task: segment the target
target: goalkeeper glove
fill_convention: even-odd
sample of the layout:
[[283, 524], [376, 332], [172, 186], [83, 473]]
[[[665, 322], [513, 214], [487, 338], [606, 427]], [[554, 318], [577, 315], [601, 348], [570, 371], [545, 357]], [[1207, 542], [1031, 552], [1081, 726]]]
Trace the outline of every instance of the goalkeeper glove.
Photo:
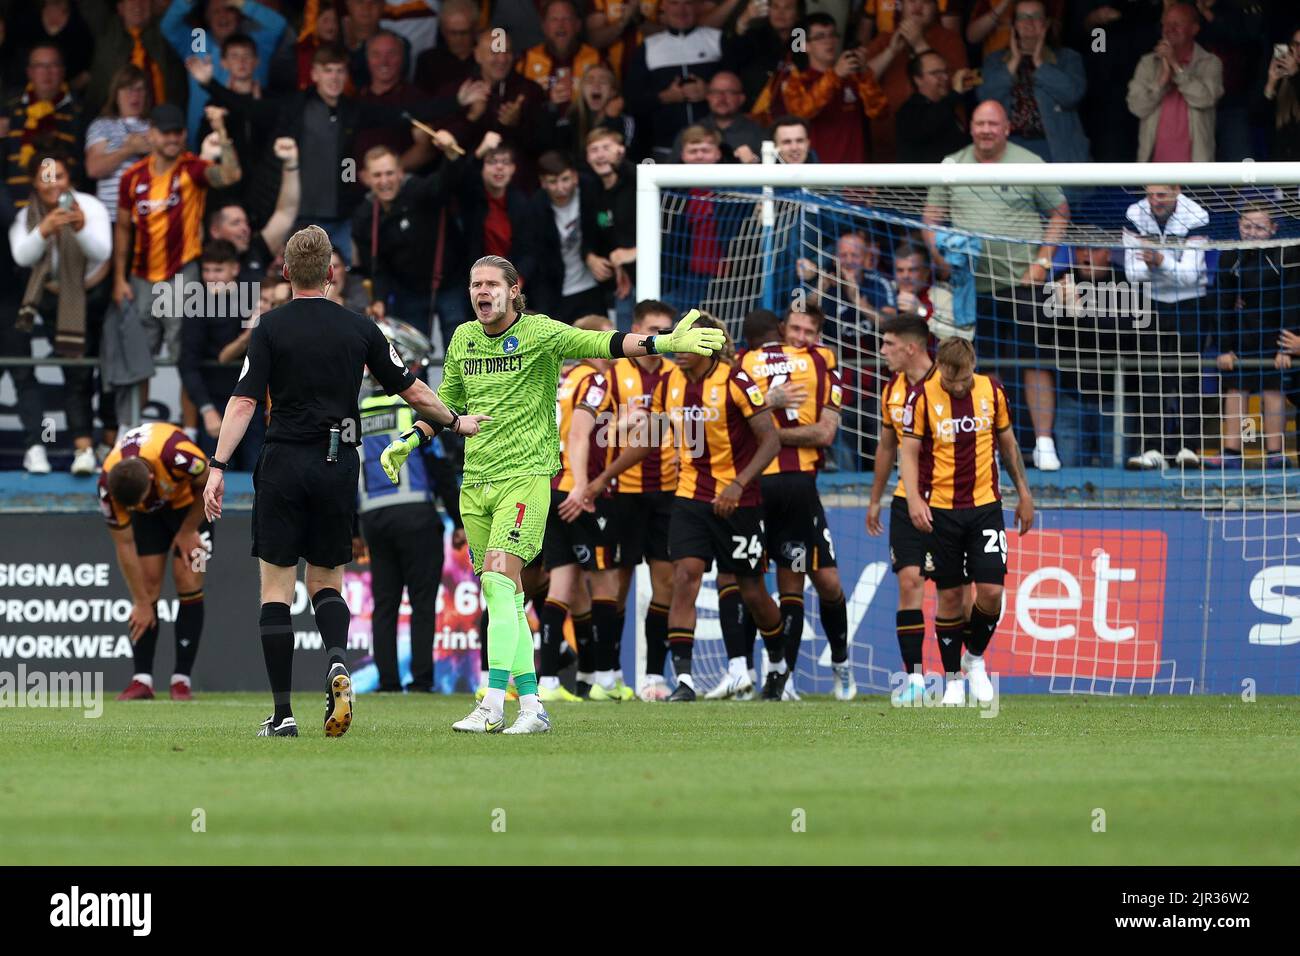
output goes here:
[[676, 326], [670, 334], [654, 336], [654, 348], [656, 353], [690, 353], [708, 356], [720, 351], [726, 343], [725, 334], [722, 330], [711, 328], [693, 328], [694, 324], [701, 314], [698, 310], [692, 309]]
[[385, 473], [393, 484], [399, 484], [401, 468], [408, 456], [422, 445], [423, 433], [418, 429], [413, 429], [389, 444], [380, 455], [380, 463]]

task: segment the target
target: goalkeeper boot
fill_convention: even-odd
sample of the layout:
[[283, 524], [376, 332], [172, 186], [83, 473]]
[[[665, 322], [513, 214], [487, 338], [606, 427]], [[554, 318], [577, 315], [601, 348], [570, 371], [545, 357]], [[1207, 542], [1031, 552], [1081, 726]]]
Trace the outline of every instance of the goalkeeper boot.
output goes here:
[[790, 675], [788, 670], [780, 673], [772, 669], [767, 673], [762, 693], [762, 699], [769, 701], [782, 701], [786, 684]]
[[498, 714], [494, 715], [490, 707], [485, 704], [479, 704], [468, 716], [452, 724], [452, 729], [458, 732], [488, 734], [502, 733], [504, 729], [504, 715]]
[[262, 722], [256, 736], [261, 737], [298, 737], [298, 730], [294, 716], [284, 717], [280, 722], [276, 723], [273, 715]]
[[972, 655], [966, 650], [962, 657], [962, 666], [969, 682], [971, 693], [979, 703], [989, 703], [994, 699], [995, 690], [987, 674], [983, 658]]
[[895, 707], [915, 707], [923, 705], [925, 693], [925, 686], [923, 677], [919, 674], [908, 675], [907, 681], [891, 700]]
[[960, 677], [954, 677], [947, 680], [943, 697], [941, 703], [945, 706], [966, 706], [965, 681]]
[[668, 702], [694, 702], [697, 696], [693, 686], [693, 681], [688, 674], [680, 676], [678, 685], [671, 695], [667, 699]]
[[553, 687], [538, 687], [538, 697], [544, 703], [583, 703], [584, 699], [569, 691], [562, 684], [558, 684]]
[[534, 734], [551, 732], [551, 725], [548, 715], [543, 711], [536, 712], [521, 710], [515, 722], [508, 728], [501, 732], [505, 734]]
[[749, 676], [748, 671], [746, 670], [738, 673], [730, 671], [724, 674], [719, 683], [705, 695], [705, 700], [713, 700], [736, 699], [739, 694], [753, 691], [753, 683]]
[[327, 699], [324, 718], [324, 730], [327, 737], [335, 738], [343, 736], [349, 730], [353, 715], [353, 691], [349, 672], [342, 662], [332, 665], [327, 680]]
[[846, 660], [840, 663], [832, 662], [833, 682], [833, 688], [835, 699], [841, 701], [849, 701], [855, 698], [857, 693], [857, 688], [850, 661]]

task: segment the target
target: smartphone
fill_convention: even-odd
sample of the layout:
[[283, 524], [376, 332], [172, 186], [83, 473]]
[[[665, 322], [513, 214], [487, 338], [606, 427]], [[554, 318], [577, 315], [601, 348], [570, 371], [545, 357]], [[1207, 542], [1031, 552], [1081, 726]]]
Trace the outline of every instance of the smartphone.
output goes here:
[[1289, 51], [1289, 45], [1284, 43], [1280, 43], [1273, 46], [1273, 60], [1280, 60], [1286, 58]]
[[59, 197], [58, 202], [59, 208], [64, 211], [68, 211], [72, 208], [74, 200], [73, 193], [64, 191]]

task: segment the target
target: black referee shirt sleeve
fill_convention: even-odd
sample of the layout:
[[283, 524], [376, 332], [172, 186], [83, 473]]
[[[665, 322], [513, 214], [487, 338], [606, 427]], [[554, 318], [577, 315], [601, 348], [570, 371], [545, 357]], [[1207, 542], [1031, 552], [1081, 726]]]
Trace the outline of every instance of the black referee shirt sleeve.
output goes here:
[[367, 320], [367, 354], [366, 363], [371, 373], [389, 395], [399, 394], [416, 382], [416, 377], [405, 364], [380, 330], [373, 322]]
[[247, 353], [241, 373], [233, 391], [234, 396], [246, 397], [258, 402], [265, 401], [271, 365], [271, 355], [266, 323], [262, 321], [256, 326], [251, 334]]

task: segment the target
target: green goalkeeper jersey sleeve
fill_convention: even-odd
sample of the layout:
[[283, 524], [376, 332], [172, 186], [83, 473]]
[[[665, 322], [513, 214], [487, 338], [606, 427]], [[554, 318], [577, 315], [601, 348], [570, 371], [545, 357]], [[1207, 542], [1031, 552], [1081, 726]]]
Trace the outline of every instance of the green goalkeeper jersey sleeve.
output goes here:
[[481, 423], [479, 434], [466, 439], [464, 481], [468, 486], [528, 475], [553, 476], [560, 468], [556, 394], [561, 366], [565, 358], [609, 358], [613, 332], [579, 330], [544, 315], [525, 313], [498, 335], [486, 335], [480, 322], [471, 319], [457, 327], [447, 351], [439, 398], [457, 413], [490, 415], [492, 420]]

